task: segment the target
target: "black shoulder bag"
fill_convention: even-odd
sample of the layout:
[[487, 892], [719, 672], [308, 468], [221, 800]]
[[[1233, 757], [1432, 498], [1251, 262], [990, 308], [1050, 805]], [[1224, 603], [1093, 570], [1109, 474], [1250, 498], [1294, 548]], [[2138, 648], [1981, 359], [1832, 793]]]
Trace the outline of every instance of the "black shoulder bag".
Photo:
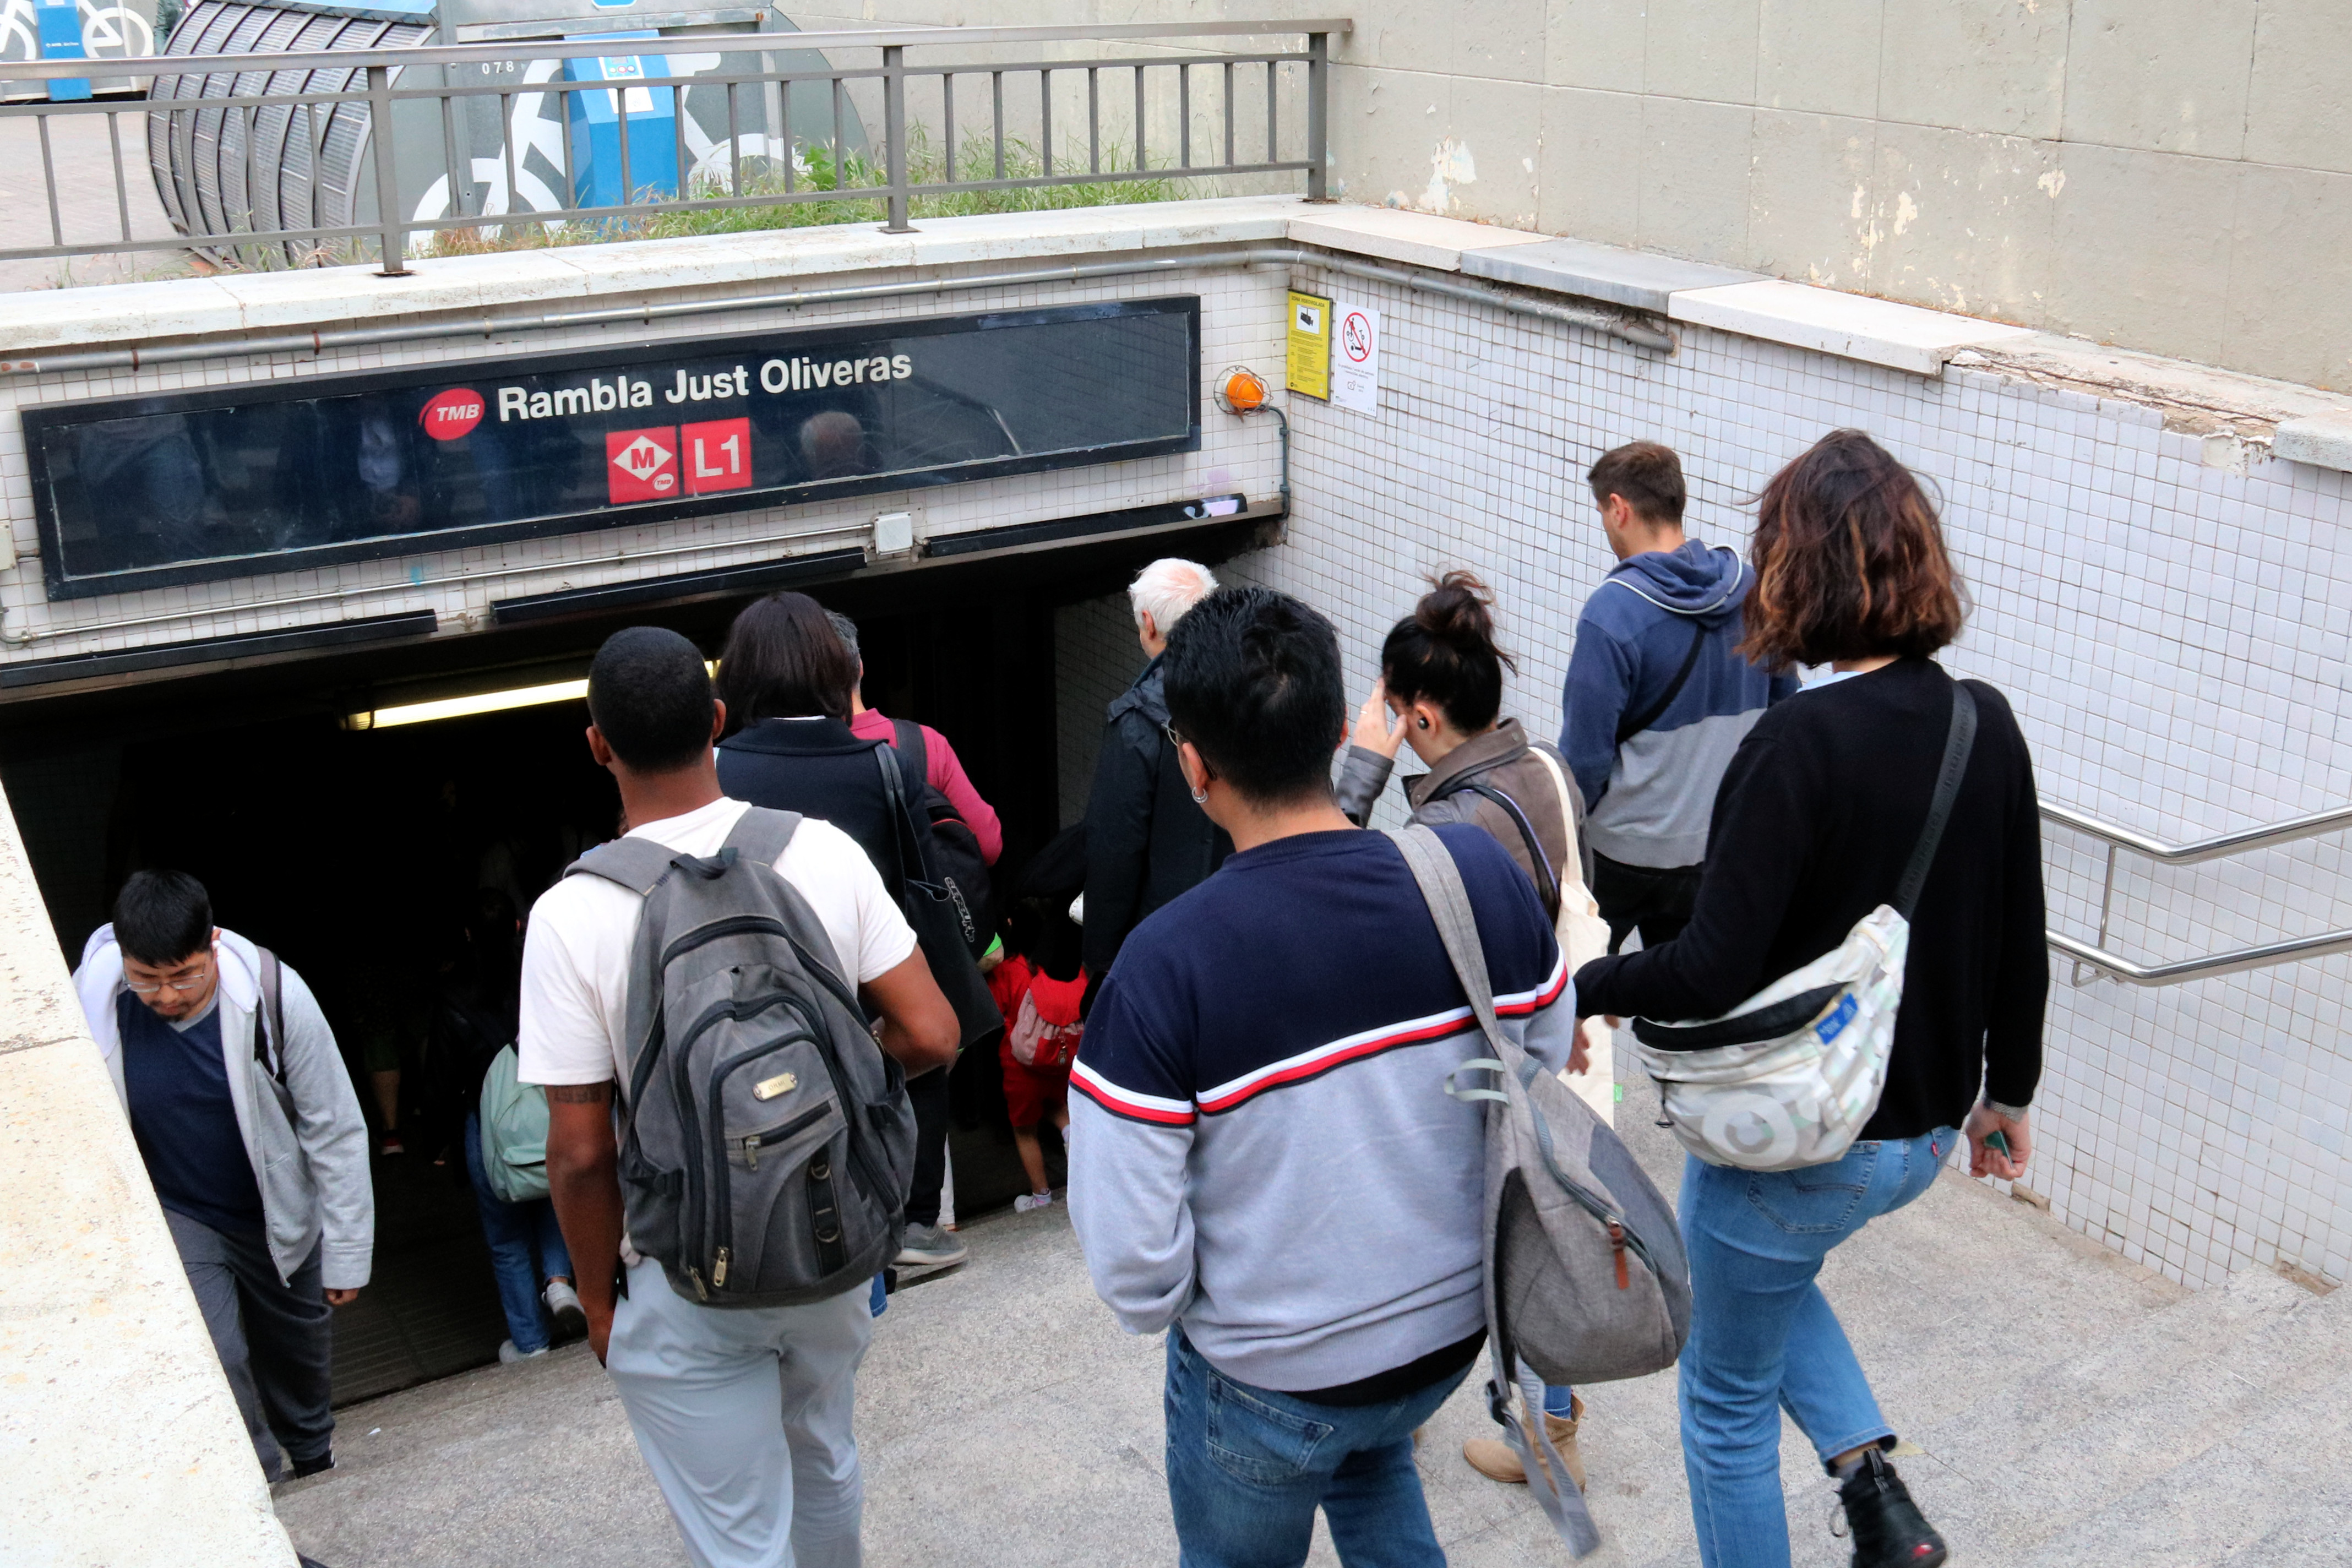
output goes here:
[[1004, 1023], [964, 936], [965, 913], [949, 889], [929, 879], [929, 868], [919, 837], [897, 753], [888, 744], [877, 744], [875, 750], [893, 827], [897, 881], [905, 911], [936, 983], [958, 1016], [961, 1047], [970, 1047], [1002, 1030]]

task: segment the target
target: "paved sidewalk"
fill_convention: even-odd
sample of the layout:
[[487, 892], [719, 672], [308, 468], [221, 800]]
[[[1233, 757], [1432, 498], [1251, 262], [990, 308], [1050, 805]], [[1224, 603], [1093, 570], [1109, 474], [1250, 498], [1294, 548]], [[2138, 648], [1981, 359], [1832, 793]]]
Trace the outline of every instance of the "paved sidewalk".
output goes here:
[[[968, 1563], [998, 1566], [1172, 1564], [1176, 1552], [1160, 1474], [1160, 1342], [1124, 1336], [1093, 1296], [1063, 1208], [970, 1225], [971, 1263], [894, 1296], [861, 1381], [858, 1421], [867, 1476], [866, 1556], [873, 1568]], [[2011, 1495], [2028, 1440], [2063, 1447], [2086, 1414], [2168, 1367], [2110, 1369], [2105, 1384], [2082, 1369], [2099, 1347], [2143, 1345], [2148, 1332], [2224, 1292], [2199, 1298], [2059, 1229], [2036, 1212], [1948, 1173], [1927, 1197], [1842, 1248], [1824, 1278], [1894, 1423], [1927, 1449], [1901, 1462], [1923, 1504], [1969, 1558], [2012, 1562], [2053, 1527]], [[583, 1347], [530, 1366], [487, 1369], [344, 1411], [334, 1474], [281, 1489], [278, 1508], [300, 1549], [334, 1568], [488, 1568], [541, 1563], [581, 1568], [674, 1564], [684, 1559], [610, 1386]], [[1585, 1389], [1593, 1509], [1607, 1540], [1595, 1568], [1695, 1562], [1670, 1375]], [[1487, 1428], [1473, 1380], [1433, 1421], [1421, 1462], [1441, 1538], [1455, 1568], [1568, 1562], [1523, 1490], [1486, 1482], [1460, 1460], [1460, 1442]], [[1783, 1451], [1797, 1564], [1843, 1564], [1847, 1547], [1829, 1533], [1832, 1493], [1793, 1432]], [[1620, 1120], [1643, 1162], [1663, 1180], [1675, 1173], [1679, 1152], [1650, 1124], [1647, 1085], [1628, 1084]], [[2314, 1300], [2265, 1276], [2240, 1316], [2263, 1323]], [[2117, 1471], [2115, 1493], [2074, 1500], [2082, 1518], [2128, 1492], [2130, 1476]]]
[[[141, 103], [125, 100], [118, 112], [51, 115], [47, 159], [57, 174], [58, 205], [53, 227], [39, 124], [32, 116], [0, 121], [0, 248], [114, 241], [123, 237], [126, 218], [132, 239], [169, 238], [175, 234], [157, 195], [149, 159], [146, 116]], [[104, 253], [88, 257], [0, 261], [0, 291], [57, 288], [188, 276], [193, 271], [190, 255], [181, 248]], [[114, 146], [118, 136], [122, 158], [121, 183], [117, 183]]]

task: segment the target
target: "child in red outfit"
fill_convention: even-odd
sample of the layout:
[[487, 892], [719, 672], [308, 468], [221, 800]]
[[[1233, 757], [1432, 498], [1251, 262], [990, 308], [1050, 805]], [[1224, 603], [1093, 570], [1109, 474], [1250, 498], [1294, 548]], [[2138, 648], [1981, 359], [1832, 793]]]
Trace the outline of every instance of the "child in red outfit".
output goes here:
[[1049, 1119], [1058, 1133], [1068, 1127], [1067, 1088], [1080, 1037], [1079, 1008], [1088, 978], [1081, 965], [1081, 931], [1071, 917], [1071, 906], [1086, 885], [1085, 828], [1077, 824], [1062, 831], [1036, 851], [1014, 884], [1005, 923], [1006, 959], [990, 974], [990, 988], [1007, 1023], [999, 1051], [1010, 1122], [1031, 1192], [1015, 1199], [1016, 1211], [1028, 1212], [1054, 1202], [1039, 1127]]
[[1052, 1204], [1052, 1196], [1038, 1128], [1048, 1118], [1058, 1133], [1066, 1131], [1069, 1120], [1067, 1103], [1069, 1077], [1080, 1034], [1079, 1005], [1087, 985], [1084, 970], [1068, 981], [1056, 981], [1024, 956], [1014, 954], [997, 966], [988, 976], [992, 993], [1007, 1023], [999, 1047], [1009, 1117], [1031, 1193], [1015, 1200], [1016, 1211], [1025, 1212]]

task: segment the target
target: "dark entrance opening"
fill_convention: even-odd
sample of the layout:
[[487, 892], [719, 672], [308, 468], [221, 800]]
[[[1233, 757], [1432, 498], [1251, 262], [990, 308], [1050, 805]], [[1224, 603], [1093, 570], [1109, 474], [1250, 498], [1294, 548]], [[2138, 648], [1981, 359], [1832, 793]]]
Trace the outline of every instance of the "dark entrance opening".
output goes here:
[[[586, 751], [584, 705], [573, 699], [388, 728], [352, 730], [345, 715], [441, 696], [503, 691], [579, 677], [602, 637], [624, 624], [669, 624], [715, 655], [742, 596], [654, 606], [394, 649], [324, 651], [310, 658], [0, 705], [0, 766], [69, 966], [126, 875], [142, 866], [176, 866], [207, 884], [219, 922], [276, 950], [319, 994], [375, 1135], [394, 1104], [404, 1153], [372, 1156], [379, 1215], [373, 1285], [337, 1317], [336, 1403], [346, 1404], [489, 1362], [507, 1333], [456, 1130], [420, 1094], [416, 1050], [476, 888], [500, 887], [524, 910], [575, 854], [614, 833], [618, 795]], [[1119, 590], [1141, 563], [1166, 552], [1218, 562], [1254, 542], [1251, 523], [848, 578], [808, 590], [859, 622], [868, 706], [943, 732], [1005, 826], [1000, 883], [1059, 827], [1054, 618], [1056, 606]], [[952, 1154], [956, 1212], [966, 1218], [1007, 1204], [1023, 1188], [992, 1047], [959, 1064]]]

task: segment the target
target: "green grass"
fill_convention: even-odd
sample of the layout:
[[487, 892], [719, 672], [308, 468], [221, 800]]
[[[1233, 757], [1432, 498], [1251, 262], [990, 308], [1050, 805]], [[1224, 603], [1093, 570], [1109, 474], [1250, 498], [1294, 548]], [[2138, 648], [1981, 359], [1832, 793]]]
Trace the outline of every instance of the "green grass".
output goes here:
[[[471, 229], [444, 230], [435, 237], [429, 255], [446, 256], [598, 243], [886, 221], [887, 205], [880, 198], [779, 199], [772, 205], [671, 212], [553, 226], [524, 222], [506, 223], [494, 237]], [[1143, 177], [915, 196], [909, 203], [911, 219], [1078, 208], [1118, 204], [1174, 201], [1215, 194], [1208, 182], [1152, 174]], [[965, 140], [950, 164], [919, 127], [910, 136], [908, 162], [910, 184], [996, 179], [994, 143], [978, 135]], [[829, 146], [797, 148], [791, 194], [871, 187], [885, 183], [883, 165], [864, 153], [849, 153], [836, 169]], [[742, 195], [786, 197], [785, 174], [772, 160], [745, 160]], [[1003, 178], [1042, 178], [1045, 162], [1034, 143], [1007, 139]], [[726, 199], [734, 194], [730, 177], [693, 179], [688, 199]], [[1106, 148], [1104, 162], [1114, 168], [1128, 161], [1122, 148]], [[1071, 172], [1080, 160], [1066, 154], [1056, 159], [1056, 172]]]

